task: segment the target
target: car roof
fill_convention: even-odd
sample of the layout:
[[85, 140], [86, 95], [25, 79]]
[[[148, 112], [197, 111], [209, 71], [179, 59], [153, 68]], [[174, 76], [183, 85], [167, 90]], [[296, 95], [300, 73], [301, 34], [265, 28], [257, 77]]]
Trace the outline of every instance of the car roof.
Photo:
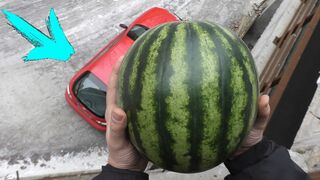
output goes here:
[[173, 19], [177, 20], [177, 17], [173, 14], [172, 14], [167, 10], [162, 8], [156, 7], [154, 7], [145, 12], [135, 20], [132, 24], [139, 24], [143, 25], [147, 27], [153, 27], [160, 24], [158, 23], [160, 22], [166, 22]]
[[106, 84], [108, 84], [108, 78], [112, 72], [112, 68], [116, 61], [127, 52], [127, 49], [135, 42], [130, 39], [127, 35], [130, 29], [136, 25], [142, 25], [146, 27], [151, 28], [164, 23], [173, 21], [177, 21], [177, 17], [175, 16], [165, 9], [157, 7], [154, 7], [145, 12], [133, 21], [128, 27], [128, 29], [122, 31], [114, 38], [110, 41], [108, 45], [103, 48], [89, 63], [88, 70], [94, 74]]

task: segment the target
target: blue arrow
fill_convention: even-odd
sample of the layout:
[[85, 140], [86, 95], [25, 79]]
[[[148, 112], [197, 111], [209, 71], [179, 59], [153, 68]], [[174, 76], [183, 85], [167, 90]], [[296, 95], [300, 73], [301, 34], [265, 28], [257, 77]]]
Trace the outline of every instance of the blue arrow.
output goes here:
[[6, 10], [2, 10], [8, 20], [13, 28], [32, 44], [35, 48], [30, 51], [27, 55], [23, 57], [24, 61], [40, 60], [45, 59], [52, 59], [60, 61], [66, 61], [75, 53], [74, 49], [66, 37], [62, 29], [56, 16], [53, 8], [51, 8], [49, 16], [46, 22], [47, 28], [51, 37], [51, 38], [47, 36], [22, 18]]

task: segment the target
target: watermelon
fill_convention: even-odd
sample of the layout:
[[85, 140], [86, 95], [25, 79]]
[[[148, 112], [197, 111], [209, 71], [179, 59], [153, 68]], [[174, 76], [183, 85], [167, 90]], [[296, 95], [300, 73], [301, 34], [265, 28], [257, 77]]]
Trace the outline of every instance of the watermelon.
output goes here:
[[205, 171], [216, 166], [222, 162], [236, 150], [252, 126], [257, 113], [258, 83], [256, 69], [252, 56], [243, 41], [231, 32], [220, 25], [203, 22], [194, 22], [182, 21], [162, 25], [148, 31], [136, 41], [125, 56], [119, 72], [118, 89], [118, 105], [123, 108], [127, 115], [129, 136], [132, 143], [142, 155], [159, 167], [175, 172], [190, 173]]

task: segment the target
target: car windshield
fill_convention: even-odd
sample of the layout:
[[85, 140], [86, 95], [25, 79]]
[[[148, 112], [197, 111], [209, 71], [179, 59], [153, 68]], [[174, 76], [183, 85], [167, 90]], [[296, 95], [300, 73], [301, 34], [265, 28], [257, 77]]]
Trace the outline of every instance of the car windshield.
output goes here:
[[106, 107], [106, 87], [103, 82], [99, 79], [93, 74], [89, 72], [87, 72], [77, 80], [73, 88], [73, 91], [78, 100], [89, 110], [94, 114], [103, 119], [104, 115]]
[[144, 26], [140, 25], [135, 25], [128, 33], [127, 35], [133, 40], [134, 40], [134, 41], [146, 31], [148, 30], [148, 28]]

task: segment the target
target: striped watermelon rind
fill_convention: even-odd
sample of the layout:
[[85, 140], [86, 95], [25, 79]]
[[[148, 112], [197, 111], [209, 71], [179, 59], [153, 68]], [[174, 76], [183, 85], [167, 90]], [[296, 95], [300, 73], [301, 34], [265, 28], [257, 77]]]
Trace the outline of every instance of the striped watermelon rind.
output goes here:
[[239, 145], [253, 124], [257, 113], [258, 83], [256, 68], [251, 54], [244, 42], [231, 32], [220, 25], [203, 22], [191, 22], [184, 21], [164, 24], [148, 31], [136, 41], [125, 56], [120, 70], [118, 86], [118, 104], [127, 112], [129, 136], [133, 144], [145, 157], [158, 166], [171, 171], [188, 173], [199, 172], [209, 169], [223, 162]]

